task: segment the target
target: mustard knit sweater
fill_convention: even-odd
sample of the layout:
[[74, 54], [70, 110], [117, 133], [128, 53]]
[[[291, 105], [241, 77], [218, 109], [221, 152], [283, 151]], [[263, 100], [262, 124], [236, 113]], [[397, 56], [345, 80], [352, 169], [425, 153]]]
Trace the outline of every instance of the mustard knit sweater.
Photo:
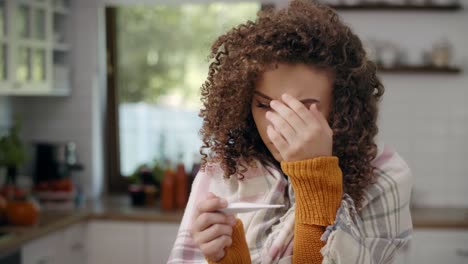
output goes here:
[[[324, 245], [320, 238], [326, 227], [334, 222], [337, 210], [339, 207], [342, 196], [342, 173], [339, 167], [337, 157], [319, 157], [314, 159], [291, 162], [281, 162], [281, 167], [284, 173], [289, 176], [295, 192], [296, 198], [295, 224], [293, 254], [293, 263], [297, 264], [318, 263], [322, 263], [322, 257], [320, 250]], [[238, 219], [236, 224], [233, 229], [232, 238], [232, 245], [225, 249], [227, 254], [218, 262], [214, 262], [207, 259], [208, 263], [233, 263], [237, 264], [246, 263], [250, 264], [251, 262], [249, 250], [246, 241], [242, 222]]]

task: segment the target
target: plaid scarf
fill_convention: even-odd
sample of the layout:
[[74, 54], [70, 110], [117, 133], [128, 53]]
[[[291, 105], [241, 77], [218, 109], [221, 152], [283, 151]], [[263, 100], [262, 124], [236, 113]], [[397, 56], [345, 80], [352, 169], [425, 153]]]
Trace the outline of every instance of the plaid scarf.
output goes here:
[[[194, 182], [188, 204], [175, 242], [168, 263], [206, 263], [205, 259], [198, 247], [193, 242], [190, 231], [194, 218], [195, 206], [211, 192], [232, 202], [250, 202], [274, 204], [284, 204], [285, 208], [262, 210], [236, 215], [242, 220], [252, 263], [292, 263], [292, 254], [295, 214], [295, 199], [292, 185], [280, 170], [256, 161], [244, 175], [244, 180], [238, 180], [235, 176], [224, 180], [222, 169], [216, 164], [208, 164], [203, 171], [199, 172]], [[321, 239], [327, 243], [322, 249], [323, 263], [387, 263], [392, 261], [396, 251], [410, 239], [412, 227], [409, 205], [411, 186], [411, 174], [405, 162], [388, 146], [379, 145], [379, 153], [372, 163], [376, 167], [377, 182], [366, 188], [362, 209], [357, 211], [350, 196], [344, 193], [341, 206], [337, 212], [335, 224], [327, 227]]]

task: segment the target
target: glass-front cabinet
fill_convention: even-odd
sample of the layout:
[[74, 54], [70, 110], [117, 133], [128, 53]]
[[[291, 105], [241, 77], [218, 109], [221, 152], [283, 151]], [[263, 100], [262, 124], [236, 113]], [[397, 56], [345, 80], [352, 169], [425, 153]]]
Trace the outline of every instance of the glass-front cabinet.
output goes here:
[[10, 65], [11, 65], [10, 61], [11, 61], [9, 56], [11, 47], [11, 39], [8, 24], [8, 19], [7, 4], [5, 0], [0, 0], [0, 46], [1, 44], [0, 51], [0, 83], [1, 87], [6, 87], [10, 85], [10, 76], [11, 72]]
[[69, 61], [70, 53], [69, 34], [70, 20], [70, 0], [0, 0], [0, 95], [67, 95], [70, 91], [70, 65]]

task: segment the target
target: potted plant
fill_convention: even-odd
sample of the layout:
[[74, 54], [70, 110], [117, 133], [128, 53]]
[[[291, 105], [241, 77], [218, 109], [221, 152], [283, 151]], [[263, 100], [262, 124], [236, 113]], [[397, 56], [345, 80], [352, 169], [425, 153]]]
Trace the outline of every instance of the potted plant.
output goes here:
[[26, 159], [26, 154], [23, 142], [19, 139], [19, 133], [21, 126], [19, 119], [16, 117], [13, 126], [10, 128], [8, 133], [0, 138], [0, 167], [5, 167], [7, 172], [6, 177], [5, 184], [15, 185], [17, 175], [18, 167], [24, 163]]

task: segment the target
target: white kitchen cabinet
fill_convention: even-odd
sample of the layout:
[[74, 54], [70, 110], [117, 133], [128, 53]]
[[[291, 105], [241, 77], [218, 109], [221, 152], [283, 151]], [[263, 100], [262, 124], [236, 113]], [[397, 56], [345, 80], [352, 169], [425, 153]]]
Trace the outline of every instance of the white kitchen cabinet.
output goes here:
[[70, 43], [69, 38], [71, 21], [69, 4], [71, 0], [2, 0], [0, 4], [0, 95], [68, 95], [70, 88]]
[[157, 263], [166, 263], [173, 245], [179, 228], [179, 224], [169, 223], [160, 223], [156, 224], [147, 224], [148, 244], [148, 252], [149, 260], [148, 264]]
[[60, 245], [61, 245], [63, 233], [59, 231], [47, 235], [47, 236], [34, 240], [24, 245], [21, 250], [21, 254], [22, 264], [61, 264], [62, 254]]
[[54, 232], [38, 239], [29, 242], [22, 247], [21, 252], [22, 264], [86, 264], [86, 251], [85, 247], [86, 243], [86, 223], [81, 223], [59, 231]]
[[91, 221], [88, 225], [88, 264], [100, 264], [104, 263], [121, 264], [126, 264], [130, 263], [135, 264], [153, 264], [166, 263], [178, 232], [179, 224], [169, 223], [152, 223], [130, 222], [102, 221]]
[[85, 264], [87, 259], [87, 231], [87, 223], [80, 223], [68, 228], [63, 231], [63, 238], [61, 242], [62, 253], [61, 256], [61, 263], [66, 264]]
[[413, 239], [410, 244], [409, 257], [408, 263], [415, 264], [468, 264], [468, 230], [442, 229], [416, 229], [414, 232]]
[[145, 226], [143, 223], [133, 222], [99, 221], [92, 221], [88, 223], [87, 235], [88, 233], [88, 264], [102, 264], [106, 263], [119, 264], [146, 264], [147, 259], [146, 254], [147, 250], [145, 240]]

